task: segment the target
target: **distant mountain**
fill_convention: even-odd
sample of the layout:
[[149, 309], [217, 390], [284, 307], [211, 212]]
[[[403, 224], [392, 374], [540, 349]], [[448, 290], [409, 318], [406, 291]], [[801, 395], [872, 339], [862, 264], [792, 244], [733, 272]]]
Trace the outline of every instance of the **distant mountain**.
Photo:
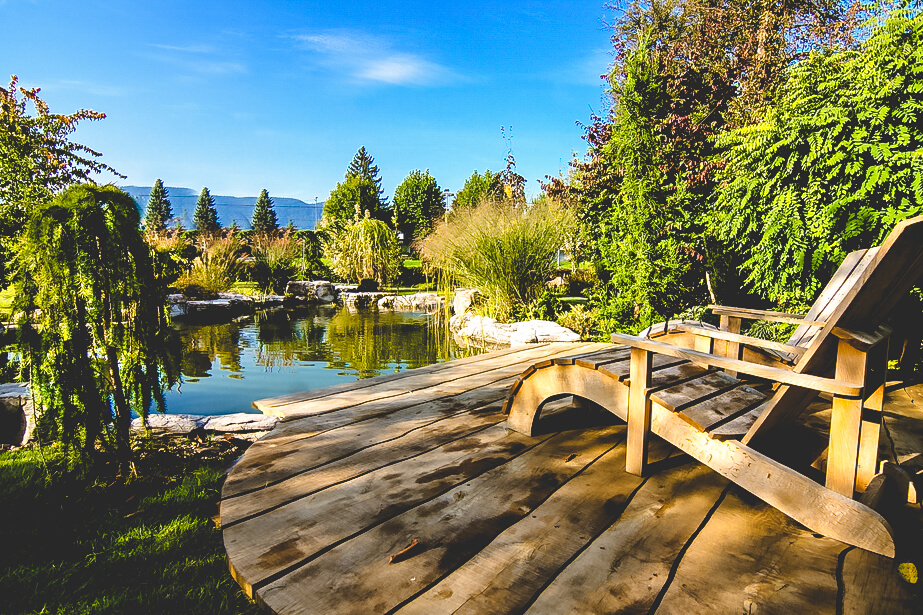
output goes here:
[[[277, 197], [270, 195], [273, 200], [273, 206], [280, 226], [284, 227], [290, 222], [299, 230], [313, 230], [323, 211], [323, 201], [315, 204], [288, 197]], [[226, 228], [234, 222], [242, 229], [251, 229], [250, 221], [257, 196], [247, 197], [224, 196], [212, 194], [215, 202], [220, 224]], [[178, 218], [185, 229], [194, 229], [193, 214], [200, 191], [179, 187], [166, 187], [174, 216]], [[143, 218], [152, 187], [122, 186], [121, 189], [131, 195]]]

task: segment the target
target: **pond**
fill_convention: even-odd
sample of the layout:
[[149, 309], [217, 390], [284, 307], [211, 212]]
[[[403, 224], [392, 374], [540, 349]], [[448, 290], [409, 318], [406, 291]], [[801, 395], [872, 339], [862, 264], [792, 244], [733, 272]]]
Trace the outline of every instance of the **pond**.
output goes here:
[[199, 324], [179, 322], [174, 325], [182, 344], [182, 384], [166, 394], [168, 413], [219, 414], [238, 412], [259, 413], [250, 405], [253, 400], [320, 388], [339, 383], [419, 367], [481, 352], [457, 346], [433, 316], [422, 313], [317, 307], [258, 312], [254, 315], [219, 324]]

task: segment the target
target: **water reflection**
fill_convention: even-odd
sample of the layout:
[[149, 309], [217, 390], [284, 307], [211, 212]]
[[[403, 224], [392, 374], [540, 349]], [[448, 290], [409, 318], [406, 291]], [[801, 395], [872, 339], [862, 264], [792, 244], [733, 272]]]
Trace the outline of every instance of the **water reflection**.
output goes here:
[[321, 307], [261, 312], [234, 322], [208, 325], [177, 323], [176, 328], [182, 342], [183, 355], [181, 361], [183, 385], [167, 394], [168, 412], [210, 414], [251, 411], [251, 400], [324, 387], [341, 382], [428, 365], [473, 353], [478, 351], [461, 348], [427, 314], [369, 310], [355, 311]]

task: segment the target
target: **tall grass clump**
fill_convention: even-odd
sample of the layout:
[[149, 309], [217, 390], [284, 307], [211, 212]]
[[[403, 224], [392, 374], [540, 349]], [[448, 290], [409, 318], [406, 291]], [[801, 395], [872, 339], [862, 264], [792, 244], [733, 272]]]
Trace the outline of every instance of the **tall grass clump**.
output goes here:
[[208, 296], [228, 290], [237, 280], [242, 268], [240, 257], [242, 244], [232, 231], [224, 235], [209, 235], [204, 237], [198, 246], [200, 253], [193, 260], [189, 269], [177, 280], [176, 285], [187, 294]]
[[488, 315], [502, 321], [507, 320], [539, 297], [555, 269], [555, 256], [577, 224], [574, 214], [560, 203], [544, 199], [527, 206], [515, 205], [508, 201], [485, 199], [473, 208], [442, 223], [421, 243], [421, 255], [427, 266], [438, 271], [445, 283], [475, 287], [485, 296], [484, 309]]
[[298, 272], [302, 249], [302, 244], [294, 238], [294, 232], [284, 231], [279, 233], [266, 233], [255, 236], [250, 243], [254, 260], [250, 273], [251, 279], [256, 282], [261, 292], [265, 294], [273, 293], [278, 295], [283, 293], [287, 284]]

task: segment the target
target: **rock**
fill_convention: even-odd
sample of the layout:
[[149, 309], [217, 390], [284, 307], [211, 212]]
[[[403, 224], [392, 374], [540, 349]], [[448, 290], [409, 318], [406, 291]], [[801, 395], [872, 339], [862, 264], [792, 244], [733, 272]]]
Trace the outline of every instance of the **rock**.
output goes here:
[[478, 290], [473, 288], [469, 289], [462, 289], [454, 289], [453, 306], [453, 313], [456, 315], [462, 315], [466, 313], [470, 307], [475, 301], [479, 292]]
[[534, 320], [509, 324], [499, 323], [493, 318], [478, 316], [473, 316], [456, 332], [459, 337], [472, 339], [492, 344], [518, 346], [533, 343], [558, 341], [567, 342], [575, 342], [580, 340], [580, 336], [571, 330], [553, 322], [541, 320]]
[[203, 426], [207, 431], [211, 431], [225, 433], [235, 433], [259, 431], [267, 431], [273, 429], [280, 418], [270, 415], [246, 413], [234, 413], [232, 414], [218, 415], [207, 417]]
[[386, 293], [380, 292], [364, 292], [352, 291], [350, 292], [342, 292], [339, 297], [344, 306], [348, 308], [365, 308], [373, 305], [377, 306], [378, 301], [384, 297]]
[[[165, 414], [153, 413], [148, 415], [147, 420], [147, 424], [151, 429], [177, 433], [189, 433], [201, 426], [200, 422], [204, 417], [194, 415], [174, 414]], [[139, 417], [132, 420], [131, 429], [137, 431], [141, 431], [145, 429], [143, 418]]]
[[310, 303], [332, 303], [336, 301], [338, 293], [334, 285], [326, 281], [289, 281], [284, 292], [286, 296]]
[[432, 313], [441, 308], [444, 304], [444, 300], [435, 293], [417, 293], [412, 295], [405, 295], [401, 296], [389, 295], [380, 298], [377, 303], [379, 309], [392, 309], [398, 311], [419, 311]]
[[21, 446], [27, 443], [30, 439], [35, 426], [35, 413], [33, 408], [30, 390], [27, 383], [10, 383], [0, 385], [0, 444], [9, 444], [15, 446]]
[[[176, 433], [190, 433], [200, 429], [210, 432], [225, 433], [241, 433], [271, 430], [278, 421], [278, 417], [260, 414], [246, 413], [235, 413], [220, 415], [163, 414], [153, 413], [148, 416], [148, 425], [154, 430]], [[144, 423], [140, 417], [133, 420], [131, 426], [132, 430], [139, 431], [144, 431]]]

